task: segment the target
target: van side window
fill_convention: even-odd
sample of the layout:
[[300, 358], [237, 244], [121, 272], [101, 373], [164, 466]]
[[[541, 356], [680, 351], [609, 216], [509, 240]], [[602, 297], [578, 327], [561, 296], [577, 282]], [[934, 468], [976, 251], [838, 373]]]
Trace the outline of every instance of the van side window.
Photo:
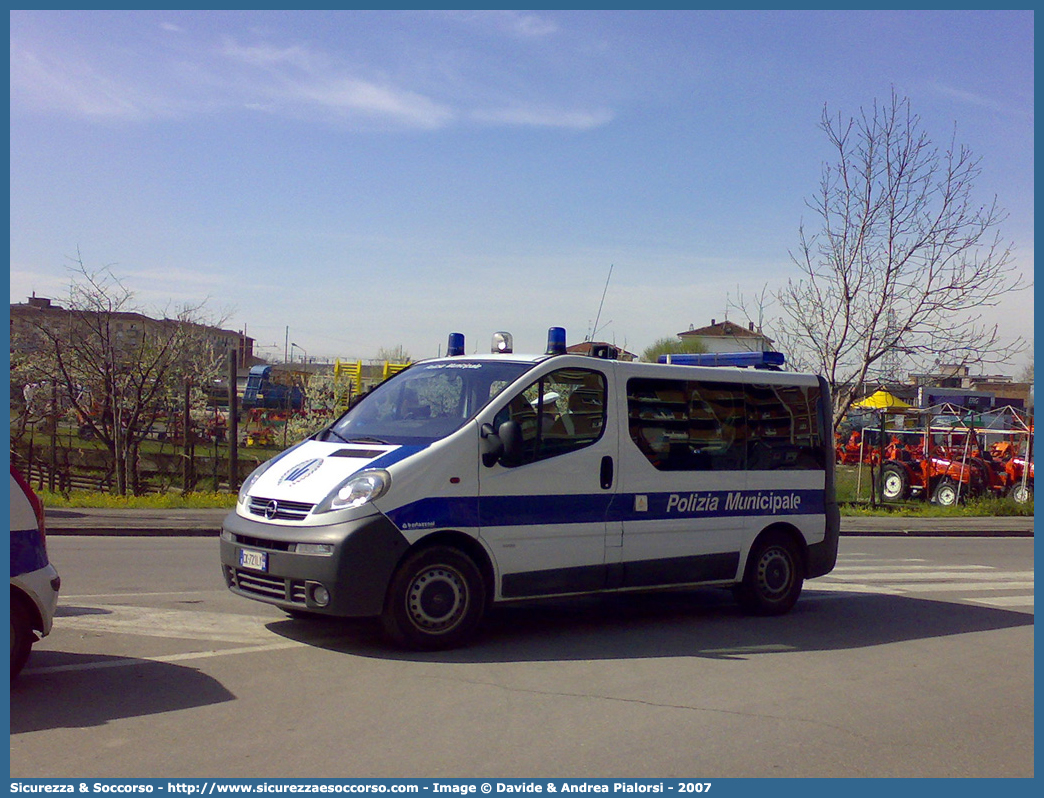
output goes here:
[[522, 431], [523, 445], [523, 463], [546, 459], [581, 449], [595, 442], [602, 436], [606, 422], [606, 400], [607, 388], [605, 378], [600, 372], [574, 368], [557, 370], [530, 385], [514, 397], [497, 416], [495, 426], [509, 419], [518, 423]]
[[820, 389], [795, 386], [762, 386], [733, 383], [642, 378], [628, 380], [628, 425], [631, 440], [655, 468], [665, 471], [692, 470], [706, 471], [825, 468], [816, 420]]
[[779, 469], [824, 470], [826, 466], [817, 416], [821, 393], [818, 387], [766, 385], [746, 385], [746, 391], [751, 443], [748, 458], [748, 470], [774, 470]]

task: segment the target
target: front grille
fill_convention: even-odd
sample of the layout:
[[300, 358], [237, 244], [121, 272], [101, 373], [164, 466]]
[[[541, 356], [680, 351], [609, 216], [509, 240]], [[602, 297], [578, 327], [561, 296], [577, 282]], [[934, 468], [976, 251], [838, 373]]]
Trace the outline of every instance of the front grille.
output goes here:
[[306, 597], [305, 584], [303, 580], [287, 579], [265, 574], [234, 568], [228, 568], [231, 585], [246, 593], [253, 594], [263, 598], [302, 605], [306, 605]]
[[289, 542], [258, 538], [244, 535], [232, 534], [232, 542], [244, 546], [272, 551], [289, 552], [293, 544]]
[[282, 500], [275, 500], [262, 497], [251, 497], [249, 501], [249, 512], [254, 515], [264, 517], [270, 520], [284, 520], [299, 521], [304, 519], [313, 508], [315, 504]]

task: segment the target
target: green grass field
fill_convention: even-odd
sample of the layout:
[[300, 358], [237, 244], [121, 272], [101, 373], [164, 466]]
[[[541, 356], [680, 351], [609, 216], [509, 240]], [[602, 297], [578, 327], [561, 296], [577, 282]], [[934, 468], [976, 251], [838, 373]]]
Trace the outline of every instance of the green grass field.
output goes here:
[[903, 515], [921, 517], [1000, 516], [1034, 516], [1033, 501], [1026, 504], [1018, 504], [1009, 498], [985, 497], [974, 497], [954, 507], [940, 507], [922, 499], [914, 499], [903, 502], [871, 504], [871, 480], [869, 467], [837, 466], [837, 497], [842, 506], [842, 515]]

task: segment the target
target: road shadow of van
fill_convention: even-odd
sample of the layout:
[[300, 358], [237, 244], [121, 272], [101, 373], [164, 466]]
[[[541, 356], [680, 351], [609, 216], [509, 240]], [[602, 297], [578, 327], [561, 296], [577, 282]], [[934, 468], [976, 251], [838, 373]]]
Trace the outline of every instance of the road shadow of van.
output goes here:
[[28, 666], [10, 686], [10, 735], [61, 728], [78, 728], [102, 726], [112, 721], [135, 717], [140, 717], [232, 701], [236, 697], [215, 679], [190, 666], [124, 657], [79, 654], [43, 649], [33, 650]]
[[475, 663], [693, 657], [721, 660], [743, 660], [759, 654], [845, 650], [970, 633], [1033, 626], [1034, 615], [968, 604], [884, 594], [819, 591], [807, 586], [792, 612], [780, 617], [750, 617], [735, 605], [728, 590], [708, 588], [662, 593], [596, 596], [553, 600], [495, 608], [487, 616], [476, 637], [467, 647], [443, 652], [413, 652], [400, 650], [384, 639], [375, 620], [291, 619], [269, 623], [267, 628], [284, 637], [328, 650], [381, 659]]

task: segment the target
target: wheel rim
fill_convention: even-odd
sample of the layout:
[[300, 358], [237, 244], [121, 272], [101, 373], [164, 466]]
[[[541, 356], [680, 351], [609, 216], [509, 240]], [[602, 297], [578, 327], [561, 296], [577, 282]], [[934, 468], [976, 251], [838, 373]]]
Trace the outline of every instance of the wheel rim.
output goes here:
[[896, 472], [890, 472], [885, 476], [884, 483], [884, 494], [886, 498], [896, 498], [902, 493], [902, 479]]
[[773, 547], [765, 552], [758, 563], [757, 578], [757, 583], [762, 594], [769, 600], [775, 601], [785, 596], [788, 592], [793, 582], [794, 569], [790, 556], [783, 548]]
[[1018, 503], [1027, 503], [1029, 498], [1029, 489], [1021, 485], [1017, 485], [1012, 492], [1013, 499]]
[[469, 597], [467, 585], [462, 575], [454, 569], [443, 565], [428, 567], [415, 576], [410, 585], [406, 595], [406, 603], [407, 615], [414, 626], [427, 633], [438, 634], [449, 631], [456, 627], [464, 616], [468, 606]]
[[956, 491], [954, 487], [946, 484], [939, 489], [938, 497], [939, 504], [946, 506], [948, 506], [956, 503]]

